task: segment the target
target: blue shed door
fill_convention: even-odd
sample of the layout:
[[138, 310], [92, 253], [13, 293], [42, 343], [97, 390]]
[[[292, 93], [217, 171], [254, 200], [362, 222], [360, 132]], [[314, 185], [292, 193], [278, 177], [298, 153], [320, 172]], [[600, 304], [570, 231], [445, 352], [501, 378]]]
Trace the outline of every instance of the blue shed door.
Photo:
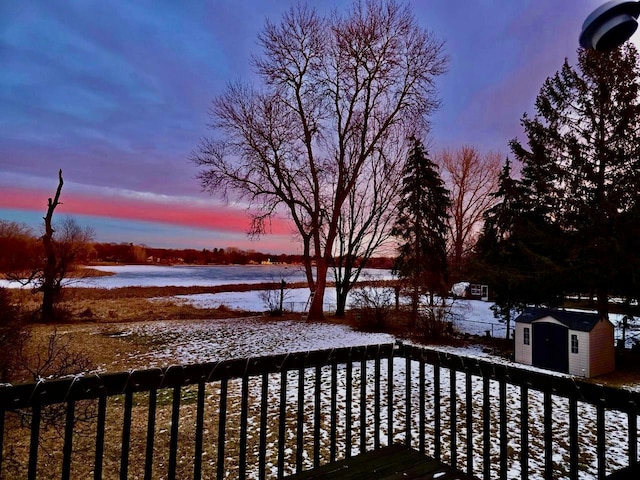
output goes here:
[[568, 347], [568, 329], [563, 326], [550, 323], [533, 323], [532, 360], [532, 364], [537, 367], [549, 369], [562, 372], [568, 372], [569, 368]]

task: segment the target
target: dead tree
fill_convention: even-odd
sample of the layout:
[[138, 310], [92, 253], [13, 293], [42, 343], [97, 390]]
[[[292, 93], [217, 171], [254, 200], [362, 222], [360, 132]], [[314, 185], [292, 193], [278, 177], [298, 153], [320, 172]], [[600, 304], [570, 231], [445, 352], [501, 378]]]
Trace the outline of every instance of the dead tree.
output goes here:
[[55, 196], [48, 199], [48, 207], [46, 216], [44, 217], [45, 227], [45, 232], [42, 239], [45, 257], [45, 261], [42, 274], [42, 281], [40, 282], [39, 289], [43, 294], [41, 315], [44, 322], [50, 322], [54, 320], [55, 316], [54, 306], [61, 289], [61, 282], [62, 278], [58, 275], [58, 263], [54, 241], [54, 235], [55, 231], [52, 225], [52, 220], [55, 209], [60, 204], [59, 200], [63, 184], [62, 170], [60, 168], [59, 173], [59, 181]]

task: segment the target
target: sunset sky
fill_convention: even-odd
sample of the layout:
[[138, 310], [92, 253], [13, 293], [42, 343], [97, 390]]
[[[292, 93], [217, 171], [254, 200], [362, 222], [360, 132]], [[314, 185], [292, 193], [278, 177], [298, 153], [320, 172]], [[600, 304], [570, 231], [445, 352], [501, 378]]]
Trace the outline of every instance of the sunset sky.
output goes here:
[[[0, 1], [0, 219], [24, 222], [37, 229], [46, 210], [47, 198], [55, 193], [58, 169], [62, 168], [65, 182], [57, 216], [72, 215], [82, 225], [94, 228], [97, 241], [130, 242], [157, 247], [225, 248], [231, 246], [274, 253], [300, 253], [286, 220], [273, 221], [272, 233], [255, 242], [247, 238], [248, 218], [242, 206], [226, 203], [201, 191], [196, 176], [199, 170], [187, 159], [202, 137], [207, 136], [208, 108], [212, 99], [234, 80], [254, 81], [249, 56], [260, 53], [255, 40], [266, 19], [277, 22], [294, 0], [194, 0], [186, 2], [155, 0], [130, 2], [117, 0]], [[524, 112], [533, 113], [533, 102], [544, 80], [559, 70], [565, 57], [574, 63], [582, 21], [602, 0], [415, 0], [409, 2], [420, 24], [445, 41], [450, 64], [448, 73], [437, 79], [442, 108], [432, 119], [430, 151], [467, 145], [508, 155], [508, 141], [521, 134], [520, 119]], [[344, 9], [349, 1], [326, 0], [318, 10]]]

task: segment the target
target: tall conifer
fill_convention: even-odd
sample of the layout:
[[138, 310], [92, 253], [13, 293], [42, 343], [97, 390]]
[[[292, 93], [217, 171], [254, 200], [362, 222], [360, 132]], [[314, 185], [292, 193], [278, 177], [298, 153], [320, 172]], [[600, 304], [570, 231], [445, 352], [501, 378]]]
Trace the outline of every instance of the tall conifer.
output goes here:
[[630, 43], [606, 54], [579, 49], [577, 67], [571, 67], [566, 60], [560, 71], [545, 81], [537, 98], [535, 116], [523, 115], [522, 123], [526, 137], [526, 146], [516, 139], [511, 142], [512, 152], [522, 164], [521, 196], [526, 202], [519, 211], [512, 237], [502, 247], [517, 248], [520, 272], [529, 280], [520, 285], [515, 293], [521, 302], [552, 304], [570, 293], [591, 294], [597, 299], [597, 309], [602, 318], [608, 318], [608, 296], [622, 293], [627, 296], [637, 296], [633, 271], [640, 263], [637, 236], [634, 242], [630, 235], [637, 223], [640, 201], [640, 88], [638, 58], [635, 47]]
[[[392, 231], [393, 235], [400, 239], [399, 254], [395, 266], [395, 272], [400, 278], [404, 279], [411, 289], [412, 305], [412, 315], [415, 323], [418, 319], [420, 295], [426, 295], [428, 307], [434, 307], [436, 302], [443, 298], [448, 288], [446, 248], [446, 241], [448, 210], [450, 203], [449, 193], [440, 176], [436, 165], [428, 156], [421, 142], [413, 138], [413, 147], [404, 167], [398, 215]], [[434, 315], [434, 308], [427, 311], [426, 334], [438, 334], [438, 328], [433, 324], [438, 320]]]

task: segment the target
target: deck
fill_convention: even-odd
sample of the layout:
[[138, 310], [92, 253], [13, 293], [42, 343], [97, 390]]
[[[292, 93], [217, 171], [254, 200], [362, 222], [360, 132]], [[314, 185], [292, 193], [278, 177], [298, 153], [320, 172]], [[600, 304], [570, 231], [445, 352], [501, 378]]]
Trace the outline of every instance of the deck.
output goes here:
[[309, 479], [318, 478], [481, 478], [485, 479], [530, 478], [604, 479], [638, 478], [638, 416], [640, 412], [640, 392], [620, 390], [570, 378], [406, 344], [398, 343], [303, 352], [118, 373], [81, 376], [21, 385], [0, 384], [0, 478], [168, 478]]
[[468, 476], [457, 470], [417, 451], [400, 444], [395, 444], [378, 450], [368, 452], [311, 470], [290, 476], [286, 480], [318, 480], [322, 479], [341, 480], [395, 480], [399, 479], [412, 480], [477, 480], [476, 477]]

